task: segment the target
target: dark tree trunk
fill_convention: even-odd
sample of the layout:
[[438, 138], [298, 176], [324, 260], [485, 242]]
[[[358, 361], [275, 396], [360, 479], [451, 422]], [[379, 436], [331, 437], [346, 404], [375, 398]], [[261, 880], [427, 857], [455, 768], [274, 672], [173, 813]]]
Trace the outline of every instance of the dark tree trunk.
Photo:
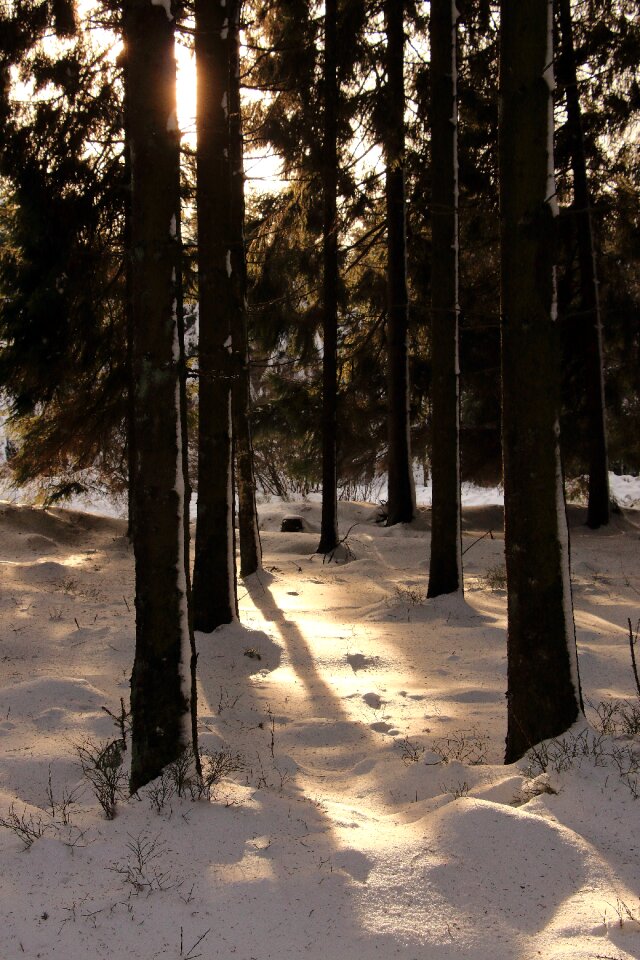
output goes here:
[[174, 21], [163, 8], [141, 0], [127, 0], [124, 10], [124, 27], [132, 193], [131, 234], [134, 397], [136, 450], [134, 481], [134, 520], [133, 537], [136, 577], [136, 651], [131, 683], [132, 734], [132, 792], [156, 776], [185, 749], [190, 740], [189, 710], [191, 699], [190, 665], [191, 653], [186, 567], [180, 359], [178, 315], [180, 263], [179, 225], [179, 136], [176, 119], [174, 37]]
[[125, 301], [126, 359], [127, 402], [126, 409], [127, 465], [127, 482], [127, 536], [131, 542], [133, 538], [135, 497], [134, 492], [135, 468], [135, 411], [133, 353], [134, 325], [133, 310], [132, 267], [130, 252], [132, 248], [131, 237], [132, 224], [131, 219], [131, 177], [130, 146], [127, 90], [129, 85], [126, 76], [126, 59], [123, 67], [125, 72], [123, 101], [124, 167], [124, 186], [123, 190], [124, 224], [123, 239], [124, 243]]
[[461, 523], [459, 445], [458, 288], [458, 205], [456, 24], [452, 0], [431, 0], [430, 23], [432, 140], [432, 272], [431, 295], [432, 316], [431, 339], [432, 379], [431, 395], [432, 411], [432, 530], [428, 597], [458, 591], [462, 586]]
[[229, 155], [231, 163], [231, 258], [234, 305], [232, 336], [236, 369], [233, 385], [233, 411], [240, 552], [240, 573], [244, 577], [256, 572], [261, 567], [261, 548], [258, 526], [250, 417], [250, 368], [247, 323], [247, 289], [244, 226], [245, 213], [242, 121], [240, 91], [240, 24], [242, 0], [227, 0], [229, 23], [229, 141]]
[[195, 44], [197, 71], [197, 184], [199, 323], [199, 412], [198, 493], [193, 591], [194, 626], [197, 631], [210, 632], [222, 624], [231, 622], [237, 615], [232, 472], [232, 363], [231, 336], [233, 309], [229, 136], [229, 25], [227, 8], [209, 0], [195, 0]]
[[408, 303], [406, 265], [406, 232], [404, 156], [405, 152], [404, 35], [404, 0], [385, 0], [385, 19], [387, 39], [387, 81], [385, 153], [386, 171], [387, 256], [387, 334], [388, 356], [387, 382], [388, 396], [388, 486], [387, 525], [411, 521], [415, 515], [415, 495], [410, 446], [408, 348]]
[[323, 375], [322, 398], [322, 494], [321, 535], [317, 553], [328, 553], [338, 545], [337, 494], [337, 360], [338, 292], [337, 184], [338, 172], [337, 125], [338, 99], [339, 95], [337, 73], [337, 0], [325, 0], [324, 97], [323, 202]]
[[508, 589], [508, 703], [507, 762], [514, 762], [538, 741], [561, 734], [578, 718], [581, 706], [569, 568], [569, 549], [559, 448], [560, 370], [556, 305], [554, 243], [556, 210], [553, 159], [552, 0], [532, 0], [524, 5], [505, 0], [501, 5], [501, 108], [500, 143], [501, 278], [505, 543]]
[[591, 206], [584, 146], [582, 118], [577, 81], [570, 0], [558, 0], [561, 45], [560, 70], [566, 96], [567, 128], [570, 135], [574, 193], [573, 212], [576, 229], [580, 275], [580, 311], [585, 321], [584, 341], [586, 357], [585, 370], [589, 442], [589, 488], [587, 524], [594, 529], [609, 523], [610, 505], [602, 349], [602, 323], [599, 299]]
[[[189, 471], [189, 441], [187, 385], [187, 366], [185, 344], [183, 281], [182, 273], [178, 273], [176, 294], [180, 389], [180, 419], [182, 466], [184, 481], [184, 502], [183, 521], [186, 590], [189, 615], [188, 619], [190, 652], [191, 708], [191, 741], [197, 770], [201, 773], [201, 760], [198, 747], [198, 734], [197, 721], [198, 715], [197, 692], [197, 653], [193, 622], [193, 598], [190, 563], [191, 540], [190, 509], [192, 490]], [[182, 250], [182, 240], [181, 221], [177, 222], [177, 238]], [[177, 189], [180, 190], [180, 170], [177, 169]]]

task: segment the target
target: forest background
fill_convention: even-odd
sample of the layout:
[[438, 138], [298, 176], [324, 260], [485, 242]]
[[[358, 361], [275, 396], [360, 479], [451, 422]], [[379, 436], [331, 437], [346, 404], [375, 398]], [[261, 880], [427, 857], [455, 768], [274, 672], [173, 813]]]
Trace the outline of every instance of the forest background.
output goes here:
[[[11, 468], [17, 483], [38, 479], [46, 497], [54, 500], [97, 480], [115, 491], [126, 486], [126, 329], [124, 251], [126, 181], [117, 8], [89, 6], [75, 18], [62, 3], [21, 3], [18, 29], [10, 6], [3, 28], [4, 77], [0, 273], [2, 288], [0, 376], [11, 419]], [[246, 225], [253, 431], [256, 473], [263, 489], [281, 495], [318, 490], [321, 479], [322, 304], [320, 283], [322, 246], [321, 17], [312, 4], [287, 1], [244, 4], [242, 66], [244, 137], [249, 169]], [[386, 468], [387, 443], [385, 363], [386, 267], [383, 143], [388, 116], [382, 59], [384, 26], [376, 3], [350, 2], [340, 8], [339, 79], [342, 94], [338, 126], [339, 308], [338, 379], [338, 479], [342, 495], [366, 497]], [[618, 473], [640, 469], [638, 378], [640, 356], [638, 314], [638, 27], [632, 2], [585, 3], [572, 4], [577, 69], [604, 332], [604, 364], [610, 461]], [[500, 428], [499, 231], [497, 188], [497, 14], [491, 3], [461, 3], [458, 37], [459, 96], [461, 460], [463, 478], [495, 484], [501, 476]], [[406, 177], [412, 454], [428, 474], [431, 439], [430, 276], [431, 253], [429, 61], [424, 4], [408, 4], [406, 24]], [[573, 479], [588, 472], [588, 423], [584, 325], [579, 269], [578, 231], [565, 86], [559, 76], [556, 91], [556, 176], [560, 207], [558, 291], [563, 347], [563, 455], [567, 475]], [[194, 141], [189, 135], [182, 140], [184, 275], [184, 304], [192, 367], [190, 417], [195, 437], [197, 356], [197, 296]], [[193, 31], [187, 5], [177, 36], [188, 47]]]
[[[215, 913], [217, 933], [225, 931], [223, 887], [240, 878], [232, 927], [250, 955], [300, 936], [322, 948], [338, 912], [353, 956], [365, 940], [391, 955], [429, 943], [442, 955], [511, 953], [592, 956], [604, 937], [632, 956], [637, 932], [633, 830], [624, 832], [638, 796], [637, 703], [629, 697], [628, 651], [636, 671], [635, 515], [610, 513], [605, 418], [612, 464], [619, 471], [638, 471], [637, 191], [638, 27], [632, 3], [491, 3], [300, 2], [173, 5], [166, 0], [86, 7], [50, 0], [8, 4], [2, 11], [1, 379], [10, 415], [7, 470], [18, 484], [37, 481], [48, 504], [96, 483], [127, 494], [136, 579], [124, 526], [58, 511], [5, 507], [2, 613], [6, 621], [2, 785], [11, 806], [0, 820], [11, 861], [9, 943], [84, 952], [88, 923], [108, 941], [121, 912], [154, 930], [156, 955], [174, 948], [178, 919]], [[317, 938], [306, 933], [316, 905], [293, 907], [294, 925], [281, 924], [278, 874], [300, 877], [312, 822], [314, 856], [346, 875], [318, 912]], [[175, 98], [174, 31], [198, 56], [197, 145], [180, 135]], [[172, 821], [175, 808], [186, 828], [165, 831], [193, 863], [192, 815], [207, 833], [191, 893], [170, 878], [169, 856], [149, 820]], [[494, 483], [504, 471], [504, 549], [500, 510], [459, 516], [458, 406], [464, 477]], [[507, 764], [474, 774], [486, 757], [478, 731], [453, 729], [458, 714], [490, 720], [492, 760], [503, 726], [507, 666]], [[565, 474], [589, 495], [587, 517], [570, 510], [575, 563], [572, 582], [558, 443], [561, 433]], [[102, 832], [90, 807], [74, 822], [69, 810], [89, 782], [107, 819], [122, 811], [122, 825]], [[242, 153], [263, 172], [267, 156], [281, 168], [268, 190], [244, 191]], [[417, 514], [409, 480], [416, 467], [433, 474], [433, 509]], [[100, 890], [88, 895], [82, 869], [61, 873], [67, 903], [52, 893], [52, 876], [67, 857], [101, 878]], [[227, 853], [217, 831], [221, 780], [238, 831]], [[75, 747], [84, 779], [72, 789], [63, 732], [89, 737]], [[193, 588], [189, 560], [189, 473], [198, 487]], [[413, 863], [415, 869], [416, 923], [407, 923], [401, 896]], [[112, 710], [131, 664], [133, 593], [136, 638], [130, 702]], [[237, 590], [232, 468], [235, 453], [242, 595]], [[335, 495], [368, 500], [383, 477], [389, 481], [386, 504], [335, 503]], [[322, 487], [320, 520], [314, 495], [289, 519], [282, 502]], [[267, 566], [261, 564], [255, 488], [281, 501], [260, 506]], [[144, 931], [121, 941], [128, 955], [149, 956]], [[23, 889], [38, 885], [43, 909], [35, 926]], [[487, 869], [486, 838], [495, 850], [507, 834], [506, 856]], [[256, 924], [244, 922], [256, 888], [265, 893]], [[60, 922], [56, 939], [37, 929], [49, 919], [48, 897]], [[274, 838], [295, 848], [294, 857], [266, 854]], [[449, 762], [461, 779], [448, 787], [435, 779]], [[61, 801], [53, 787], [52, 759], [65, 780]], [[127, 833], [128, 862], [109, 852]], [[160, 894], [141, 915], [136, 894]], [[605, 905], [614, 897], [619, 922], [614, 933]], [[355, 838], [325, 847], [325, 832]], [[34, 854], [20, 860], [16, 839]], [[66, 598], [46, 611], [55, 590]], [[429, 588], [421, 589], [428, 554]]]

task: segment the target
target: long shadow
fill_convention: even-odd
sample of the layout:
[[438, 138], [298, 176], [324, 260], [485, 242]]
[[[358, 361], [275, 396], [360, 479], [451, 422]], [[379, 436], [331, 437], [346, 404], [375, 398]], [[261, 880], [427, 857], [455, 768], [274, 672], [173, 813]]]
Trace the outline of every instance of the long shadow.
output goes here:
[[[247, 588], [252, 601], [265, 620], [275, 626], [286, 647], [289, 660], [294, 671], [304, 686], [313, 710], [313, 717], [333, 718], [343, 722], [354, 723], [331, 687], [325, 681], [316, 666], [314, 651], [296, 622], [287, 618], [279, 607], [269, 587], [259, 576], [250, 578]], [[330, 705], [328, 709], [327, 700]]]

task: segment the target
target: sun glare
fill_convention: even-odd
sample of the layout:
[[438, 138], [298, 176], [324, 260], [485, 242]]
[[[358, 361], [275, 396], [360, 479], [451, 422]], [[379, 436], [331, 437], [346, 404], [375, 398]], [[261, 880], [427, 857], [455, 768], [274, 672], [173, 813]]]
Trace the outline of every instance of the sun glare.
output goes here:
[[195, 56], [192, 50], [178, 42], [176, 46], [177, 78], [177, 108], [179, 124], [183, 137], [195, 145], [196, 130], [195, 126], [196, 108], [196, 73]]

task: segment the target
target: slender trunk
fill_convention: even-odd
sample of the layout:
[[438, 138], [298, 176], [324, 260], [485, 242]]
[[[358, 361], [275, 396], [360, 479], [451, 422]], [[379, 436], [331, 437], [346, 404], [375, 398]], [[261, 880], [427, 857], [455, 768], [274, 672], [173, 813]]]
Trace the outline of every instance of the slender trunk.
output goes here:
[[[190, 507], [192, 492], [189, 471], [189, 441], [187, 385], [187, 367], [185, 343], [184, 303], [183, 278], [181, 272], [177, 274], [176, 300], [177, 304], [177, 322], [179, 361], [181, 453], [182, 457], [182, 468], [184, 480], [184, 500], [183, 523], [186, 592], [189, 612], [188, 622], [190, 653], [191, 703], [191, 739], [197, 771], [201, 772], [201, 762], [198, 746], [197, 709], [197, 653], [193, 621], [193, 598], [190, 563], [191, 545], [190, 516]], [[181, 221], [177, 223], [177, 239], [182, 249]], [[180, 168], [175, 173], [177, 180], [176, 189], [180, 191]]]
[[231, 403], [232, 365], [231, 340], [231, 322], [233, 311], [230, 181], [228, 119], [229, 21], [226, 7], [208, 0], [195, 0], [195, 43], [197, 70], [197, 181], [199, 324], [199, 412], [198, 491], [194, 575], [193, 580], [194, 626], [197, 631], [211, 632], [219, 625], [231, 622], [237, 615], [233, 511]]
[[153, 778], [185, 749], [190, 740], [189, 709], [192, 696], [189, 666], [191, 658], [184, 525], [184, 491], [178, 309], [180, 265], [179, 222], [179, 135], [176, 118], [174, 36], [174, 20], [165, 9], [142, 0], [128, 0], [124, 12], [124, 26], [132, 188], [131, 235], [134, 397], [136, 450], [134, 482], [134, 543], [136, 583], [136, 651], [131, 683], [132, 736], [131, 790], [135, 790]]
[[573, 177], [573, 212], [576, 228], [580, 274], [580, 311], [586, 324], [584, 339], [586, 355], [585, 369], [589, 443], [589, 487], [587, 523], [592, 529], [608, 524], [610, 517], [610, 505], [603, 368], [602, 323], [599, 298], [590, 196], [585, 155], [582, 118], [577, 81], [570, 0], [558, 0], [561, 46], [560, 66], [566, 97], [567, 127], [570, 137]]
[[387, 130], [385, 138], [387, 238], [387, 334], [388, 356], [387, 382], [388, 394], [388, 486], [387, 525], [411, 521], [415, 515], [416, 507], [410, 445], [408, 347], [408, 304], [406, 258], [406, 228], [404, 156], [405, 152], [404, 35], [404, 0], [385, 0], [385, 18], [387, 38]]
[[553, 158], [553, 111], [552, 0], [535, 0], [523, 5], [503, 0], [501, 7], [501, 112], [500, 135], [501, 281], [505, 543], [508, 589], [508, 723], [506, 761], [513, 762], [540, 740], [562, 734], [578, 717], [581, 705], [569, 569], [569, 543], [564, 502], [559, 446], [560, 373], [554, 253], [556, 207]]
[[127, 462], [128, 481], [127, 488], [127, 536], [131, 542], [133, 538], [134, 520], [135, 438], [135, 417], [133, 355], [134, 323], [133, 313], [132, 266], [130, 252], [132, 248], [131, 239], [131, 179], [130, 142], [127, 91], [129, 84], [126, 78], [126, 59], [124, 66], [125, 74], [123, 103], [124, 167], [124, 184], [123, 193], [124, 221], [123, 242], [124, 248], [125, 294], [126, 366], [127, 397], [126, 412]]
[[323, 373], [322, 396], [322, 492], [321, 535], [317, 553], [327, 553], [338, 545], [337, 495], [337, 365], [338, 287], [337, 186], [338, 162], [337, 137], [338, 84], [337, 75], [337, 0], [326, 0], [325, 9], [324, 94], [324, 102], [323, 211]]
[[432, 532], [428, 596], [433, 597], [462, 589], [461, 518], [459, 442], [458, 291], [458, 195], [456, 22], [455, 5], [449, 0], [432, 0], [430, 18], [432, 138], [432, 282], [431, 295], [432, 317], [431, 345], [432, 367]]
[[240, 24], [242, 0], [227, 0], [230, 29], [229, 42], [229, 154], [231, 165], [231, 260], [234, 295], [234, 309], [232, 334], [236, 371], [233, 383], [233, 412], [240, 551], [240, 574], [244, 577], [256, 572], [261, 567], [261, 548], [258, 525], [250, 416], [250, 369], [248, 335], [246, 256], [244, 232], [245, 209], [242, 122], [240, 91]]

